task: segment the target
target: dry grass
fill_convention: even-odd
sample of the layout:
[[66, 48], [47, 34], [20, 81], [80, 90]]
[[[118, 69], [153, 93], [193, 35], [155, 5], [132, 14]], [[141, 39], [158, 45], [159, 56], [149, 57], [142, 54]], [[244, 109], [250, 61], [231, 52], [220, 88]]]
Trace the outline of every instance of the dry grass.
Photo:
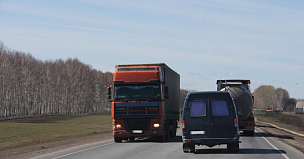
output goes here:
[[274, 124], [283, 128], [285, 128], [299, 133], [304, 134], [304, 115], [302, 114], [293, 115], [280, 112], [269, 112], [253, 111], [255, 118], [259, 119], [258, 120]]
[[0, 150], [15, 148], [25, 146], [32, 145], [40, 143], [65, 139], [90, 135], [103, 132], [107, 132], [112, 130], [112, 119], [110, 115], [93, 114], [89, 115], [71, 115], [49, 116], [42, 116], [29, 118], [25, 118], [9, 120], [0, 121]]

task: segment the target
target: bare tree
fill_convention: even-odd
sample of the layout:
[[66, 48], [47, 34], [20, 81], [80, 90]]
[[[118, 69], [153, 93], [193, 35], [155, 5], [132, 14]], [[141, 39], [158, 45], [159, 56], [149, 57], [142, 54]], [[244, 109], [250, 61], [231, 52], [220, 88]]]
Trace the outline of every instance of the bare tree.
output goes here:
[[277, 88], [275, 91], [275, 109], [278, 110], [285, 110], [287, 101], [288, 101], [290, 97], [289, 98], [289, 94], [287, 90], [281, 88]]
[[53, 61], [41, 61], [34, 58], [29, 54], [7, 49], [0, 40], [0, 116], [1, 118], [13, 116], [43, 114], [75, 114], [109, 110], [110, 106], [106, 99], [106, 89], [108, 84], [112, 82], [113, 77], [113, 73], [107, 72], [104, 73], [95, 69], [88, 65], [81, 63], [77, 58], [64, 60], [60, 59]]
[[275, 108], [275, 90], [274, 86], [267, 85], [263, 85], [259, 87], [253, 92], [253, 96], [255, 97], [255, 102], [254, 107], [258, 109], [263, 109], [274, 110]]

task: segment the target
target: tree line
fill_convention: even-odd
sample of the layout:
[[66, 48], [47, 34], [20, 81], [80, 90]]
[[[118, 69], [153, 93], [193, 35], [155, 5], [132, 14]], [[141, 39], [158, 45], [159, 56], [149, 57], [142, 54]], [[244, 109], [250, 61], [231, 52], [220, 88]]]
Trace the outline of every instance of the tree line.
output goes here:
[[[54, 114], [77, 114], [93, 112], [110, 111], [111, 109], [110, 103], [107, 101], [106, 96], [108, 84], [112, 83], [113, 79], [113, 73], [109, 72], [104, 72], [94, 69], [90, 66], [82, 63], [76, 58], [74, 59], [70, 58], [66, 60], [59, 59], [54, 61], [42, 61], [34, 58], [31, 54], [9, 49], [0, 41], [0, 118], [25, 115]], [[190, 92], [195, 90], [190, 90], [180, 89], [180, 107], [182, 109], [186, 95]]]
[[274, 86], [268, 85], [263, 85], [259, 87], [253, 92], [254, 100], [254, 108], [257, 109], [277, 110], [284, 111], [293, 111], [296, 106], [297, 100], [294, 98], [290, 98], [289, 93], [288, 91], [282, 88], [275, 88]]
[[110, 105], [106, 99], [106, 89], [109, 83], [112, 83], [113, 73], [108, 72], [104, 72], [94, 69], [90, 66], [82, 63], [77, 59], [71, 59], [64, 60], [60, 59], [53, 61], [43, 61], [33, 58], [32, 55], [6, 48], [2, 42], [0, 42], [0, 116], [1, 118], [13, 116], [42, 114], [75, 114], [92, 112], [110, 110]]

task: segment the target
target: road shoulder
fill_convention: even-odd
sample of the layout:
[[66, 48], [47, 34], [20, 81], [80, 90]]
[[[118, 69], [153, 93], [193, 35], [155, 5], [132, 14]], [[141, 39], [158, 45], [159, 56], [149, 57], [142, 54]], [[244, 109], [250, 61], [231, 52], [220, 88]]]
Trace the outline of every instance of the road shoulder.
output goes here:
[[285, 130], [276, 126], [272, 125], [272, 124], [259, 121], [256, 121], [256, 126], [258, 127], [266, 133], [271, 136], [278, 140], [282, 141], [282, 142], [291, 146], [298, 150], [304, 154], [304, 146], [303, 148], [304, 142], [304, 137], [298, 135]]
[[12, 149], [8, 150], [0, 151], [0, 159], [13, 158], [30, 158], [50, 153], [54, 152], [73, 147], [92, 143], [97, 142], [99, 142], [113, 139], [113, 135], [112, 132], [106, 132], [102, 133], [98, 133], [93, 135], [83, 137], [67, 139], [58, 141], [42, 143], [37, 145], [20, 148]]

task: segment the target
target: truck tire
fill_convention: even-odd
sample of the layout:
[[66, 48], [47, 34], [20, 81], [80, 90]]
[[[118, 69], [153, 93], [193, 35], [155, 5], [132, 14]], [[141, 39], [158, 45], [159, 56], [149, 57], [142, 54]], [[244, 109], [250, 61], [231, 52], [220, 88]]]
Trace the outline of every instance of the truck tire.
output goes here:
[[122, 138], [120, 137], [114, 137], [114, 141], [117, 143], [121, 143], [122, 142]]
[[165, 142], [166, 140], [165, 135], [161, 136], [159, 136], [157, 137], [157, 141], [161, 142]]
[[249, 130], [251, 131], [244, 131], [244, 134], [247, 136], [254, 136], [254, 130]]
[[174, 119], [172, 123], [173, 125], [172, 124], [173, 128], [171, 132], [170, 133], [170, 137], [174, 137], [172, 138], [176, 137], [177, 125], [177, 121], [175, 120]]
[[250, 131], [249, 135], [252, 136], [254, 136], [254, 130]]
[[177, 123], [175, 120], [173, 120], [169, 122], [170, 126], [169, 124], [169, 137], [171, 138], [176, 137]]
[[169, 140], [169, 132], [166, 130], [165, 130], [163, 135], [162, 136], [158, 136], [157, 139], [159, 142], [164, 142], [168, 140]]

